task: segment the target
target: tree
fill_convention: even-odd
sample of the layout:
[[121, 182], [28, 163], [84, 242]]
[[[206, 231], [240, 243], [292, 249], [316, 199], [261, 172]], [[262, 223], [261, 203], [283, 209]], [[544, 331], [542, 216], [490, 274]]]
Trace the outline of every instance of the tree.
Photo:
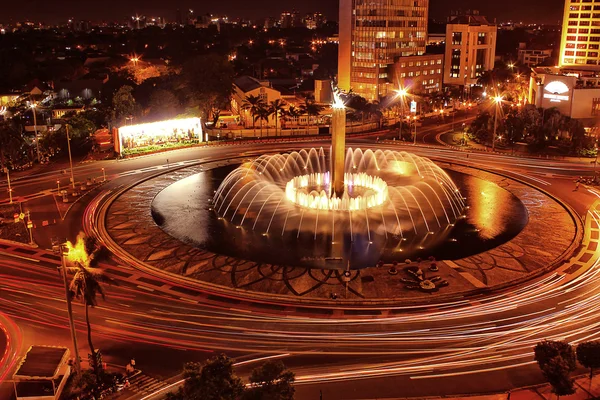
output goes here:
[[577, 361], [578, 359], [579, 363], [585, 367], [590, 369], [590, 381], [593, 375], [593, 370], [600, 367], [600, 341], [596, 340], [596, 341], [583, 342], [578, 345], [576, 349]]
[[0, 122], [0, 174], [9, 164], [14, 165], [19, 159], [19, 154], [25, 143], [24, 139], [12, 122], [8, 121]]
[[564, 341], [552, 341], [544, 340], [536, 345], [534, 349], [535, 358], [542, 372], [553, 388], [553, 392], [559, 397], [562, 395], [568, 395], [574, 393], [573, 381], [569, 376], [576, 368], [576, 356], [573, 347], [568, 343]]
[[280, 99], [277, 99], [270, 102], [270, 109], [271, 113], [275, 115], [275, 119], [276, 135], [277, 137], [277, 132], [278, 120], [279, 118], [282, 114], [284, 110], [284, 106], [286, 105], [285, 101], [284, 101]]
[[243, 400], [292, 400], [294, 397], [295, 389], [293, 385], [295, 378], [294, 373], [286, 369], [285, 365], [280, 361], [269, 361], [252, 371], [249, 379], [250, 383], [250, 387], [244, 392]]
[[323, 111], [324, 107], [311, 100], [306, 99], [304, 103], [300, 106], [300, 111], [301, 109], [302, 113], [308, 115], [309, 119], [309, 125], [310, 123], [310, 117], [313, 116], [319, 116], [322, 111]]
[[198, 107], [202, 117], [206, 120], [216, 111], [227, 107], [233, 90], [234, 71], [232, 65], [226, 58], [216, 54], [209, 54], [195, 57], [183, 65], [182, 74], [183, 88], [188, 97], [189, 106]]
[[119, 126], [124, 125], [126, 118], [132, 116], [135, 112], [136, 107], [136, 103], [135, 99], [133, 95], [133, 87], [126, 85], [118, 89], [118, 90], [113, 97], [112, 102], [112, 120], [113, 124]]
[[184, 376], [186, 380], [183, 386], [175, 393], [170, 393], [167, 397], [168, 400], [237, 400], [242, 394], [244, 390], [244, 386], [241, 380], [234, 374], [232, 361], [226, 356], [222, 354], [208, 360], [203, 364], [195, 362], [186, 363], [184, 367]]
[[556, 341], [544, 340], [536, 345], [534, 349], [535, 359], [542, 370], [543, 370], [548, 363], [555, 357], [559, 356], [567, 362], [571, 370], [575, 370], [576, 366], [576, 356], [573, 347], [568, 343], [564, 341]]
[[173, 92], [165, 89], [157, 89], [151, 94], [149, 102], [149, 110], [152, 115], [153, 119], [161, 120], [173, 118], [179, 113], [181, 106], [179, 101]]
[[558, 399], [559, 397], [565, 395], [570, 395], [575, 393], [574, 382], [570, 377], [571, 369], [568, 361], [559, 356], [557, 356], [549, 360], [542, 371], [544, 375], [552, 387], [552, 392], [556, 394]]
[[243, 109], [248, 111], [251, 114], [253, 123], [253, 129], [256, 130], [255, 123], [258, 118], [259, 111], [264, 105], [264, 101], [258, 96], [252, 95], [248, 95], [244, 100], [242, 107]]
[[[286, 112], [284, 109], [283, 118], [288, 119], [295, 120], [300, 116], [302, 115], [302, 112], [293, 105], [291, 105]], [[293, 127], [292, 130], [292, 137], [294, 133]]]
[[[261, 138], [263, 135], [263, 125], [262, 121], [264, 121], [268, 123], [268, 120], [273, 111], [272, 110], [271, 108], [266, 106], [265, 104], [261, 104], [258, 110], [257, 111], [257, 117], [261, 122]], [[267, 128], [268, 130], [268, 126], [267, 124]]]
[[104, 274], [103, 270], [96, 267], [99, 260], [106, 254], [106, 250], [101, 246], [97, 246], [94, 238], [83, 239], [80, 234], [78, 238], [78, 243], [74, 246], [75, 252], [75, 258], [74, 262], [76, 267], [70, 268], [70, 272], [74, 273], [70, 286], [70, 290], [71, 296], [81, 300], [85, 307], [85, 315], [87, 327], [87, 334], [88, 344], [90, 348], [90, 359], [92, 368], [99, 381], [101, 369], [99, 352], [95, 348], [92, 341], [92, 330], [89, 318], [89, 309], [97, 306], [97, 298], [99, 294], [105, 300], [105, 295], [102, 286], [103, 283], [112, 283], [113, 281]]

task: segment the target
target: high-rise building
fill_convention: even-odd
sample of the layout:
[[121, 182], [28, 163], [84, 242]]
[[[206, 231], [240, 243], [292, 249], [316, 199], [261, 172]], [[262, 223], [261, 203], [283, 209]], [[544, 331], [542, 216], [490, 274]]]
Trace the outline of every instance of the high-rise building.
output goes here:
[[593, 5], [591, 0], [565, 0], [562, 34], [559, 60], [558, 62], [560, 67], [584, 67], [585, 69], [600, 70], [600, 4], [594, 1]]
[[495, 54], [497, 31], [496, 23], [491, 23], [475, 10], [465, 14], [454, 15], [450, 18], [446, 27], [446, 46], [444, 76], [444, 84], [464, 86], [475, 84], [483, 72], [493, 69], [495, 61]]
[[338, 86], [343, 90], [351, 90], [369, 100], [377, 100], [398, 88], [391, 79], [390, 70], [399, 57], [425, 54], [427, 35], [428, 9], [428, 0], [340, 0], [340, 17], [339, 28], [340, 32]]

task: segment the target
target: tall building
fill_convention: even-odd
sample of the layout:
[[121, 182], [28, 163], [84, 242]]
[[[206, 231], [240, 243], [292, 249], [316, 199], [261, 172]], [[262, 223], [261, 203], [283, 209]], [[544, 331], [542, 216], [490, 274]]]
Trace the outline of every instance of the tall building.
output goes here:
[[600, 4], [594, 3], [590, 0], [565, 0], [562, 34], [559, 61], [559, 67], [584, 67], [585, 69], [600, 70]]
[[398, 88], [391, 78], [391, 69], [399, 57], [423, 55], [426, 47], [428, 14], [428, 0], [340, 0], [339, 36], [340, 40], [339, 50], [338, 85], [342, 90], [351, 90], [369, 100], [377, 100]]
[[483, 72], [493, 69], [495, 61], [495, 53], [497, 33], [497, 27], [495, 23], [490, 23], [485, 17], [480, 15], [476, 10], [470, 13], [457, 15], [450, 17], [446, 29], [446, 46], [444, 76], [444, 84], [464, 86], [475, 84]]

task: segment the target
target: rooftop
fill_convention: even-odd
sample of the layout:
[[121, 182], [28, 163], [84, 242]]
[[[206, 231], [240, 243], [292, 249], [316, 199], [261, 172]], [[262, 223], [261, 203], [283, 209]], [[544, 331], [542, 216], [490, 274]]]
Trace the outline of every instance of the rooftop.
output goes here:
[[234, 84], [238, 87], [245, 93], [246, 93], [261, 87], [262, 86], [260, 82], [256, 79], [252, 77], [248, 76], [244, 76], [237, 78], [234, 82]]
[[32, 378], [44, 378], [51, 379], [55, 377], [63, 361], [68, 355], [68, 349], [63, 347], [37, 346], [31, 346], [21, 363], [14, 377], [27, 379]]
[[468, 25], [475, 26], [486, 25], [493, 26], [496, 24], [489, 22], [484, 16], [478, 15], [474, 15], [471, 14], [467, 15], [459, 15], [451, 17], [448, 24], [453, 24]]

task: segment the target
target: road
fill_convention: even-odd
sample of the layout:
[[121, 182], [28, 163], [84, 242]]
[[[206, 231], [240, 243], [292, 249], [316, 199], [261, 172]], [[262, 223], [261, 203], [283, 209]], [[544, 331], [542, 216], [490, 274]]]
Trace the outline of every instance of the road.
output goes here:
[[[180, 291], [170, 282], [151, 278], [128, 266], [111, 263], [103, 266], [117, 284], [106, 288], [106, 299], [91, 311], [95, 342], [111, 365], [122, 366], [133, 356], [144, 371], [160, 378], [176, 374], [184, 361], [202, 360], [218, 352], [225, 352], [239, 362], [250, 361], [237, 368], [242, 376], [254, 365], [253, 360], [272, 356], [281, 357], [298, 375], [298, 399], [317, 398], [321, 389], [324, 399], [437, 395], [499, 391], [539, 382], [542, 378], [533, 363], [531, 349], [538, 340], [554, 338], [575, 341], [598, 337], [599, 333], [597, 316], [600, 305], [600, 278], [595, 268], [566, 272], [555, 272], [513, 289], [490, 296], [434, 305], [384, 309], [380, 318], [364, 314], [300, 315], [291, 307], [247, 307], [243, 304], [225, 303], [206, 296], [192, 296]], [[12, 347], [17, 352], [32, 342], [70, 345], [61, 281], [56, 269], [59, 260], [47, 250], [47, 237], [54, 233], [74, 238], [86, 213], [88, 201], [83, 200], [72, 208], [65, 220], [54, 226], [35, 229], [35, 238], [42, 245], [40, 249], [22, 249], [9, 245], [0, 245], [0, 310], [19, 325], [22, 345]], [[428, 142], [425, 146], [378, 144], [382, 148], [400, 148], [441, 161], [486, 167], [538, 186], [569, 203], [582, 216], [587, 215], [596, 230], [598, 214], [587, 210], [600, 195], [584, 189], [574, 193], [573, 177], [592, 174], [589, 164], [525, 159], [496, 155], [460, 153]], [[104, 193], [158, 171], [211, 159], [280, 151], [300, 147], [295, 143], [186, 149], [122, 162], [110, 161], [76, 166], [76, 177], [99, 176], [104, 167], [110, 182], [89, 196]], [[54, 188], [56, 178], [65, 177], [60, 170], [41, 173], [15, 181], [15, 191], [23, 198], [44, 199]], [[83, 306], [76, 303], [74, 311], [82, 355], [87, 355]], [[429, 138], [447, 130], [448, 124], [423, 127], [421, 137]], [[366, 147], [367, 140], [350, 140], [348, 144]], [[300, 144], [304, 147], [326, 145], [322, 142]]]

